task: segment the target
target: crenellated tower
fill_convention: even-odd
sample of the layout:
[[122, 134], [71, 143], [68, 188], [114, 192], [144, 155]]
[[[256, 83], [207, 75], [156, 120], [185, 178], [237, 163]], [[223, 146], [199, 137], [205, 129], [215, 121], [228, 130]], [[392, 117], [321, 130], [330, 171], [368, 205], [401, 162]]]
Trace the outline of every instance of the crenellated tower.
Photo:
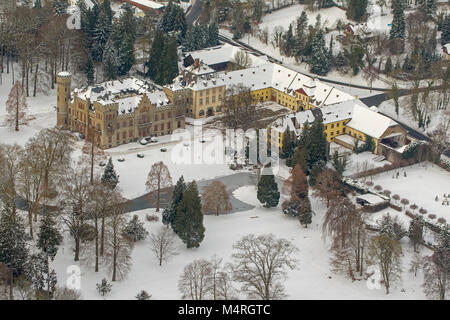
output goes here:
[[56, 79], [57, 85], [57, 127], [63, 129], [68, 129], [68, 111], [71, 93], [70, 88], [71, 90], [71, 74], [67, 72], [59, 72]]

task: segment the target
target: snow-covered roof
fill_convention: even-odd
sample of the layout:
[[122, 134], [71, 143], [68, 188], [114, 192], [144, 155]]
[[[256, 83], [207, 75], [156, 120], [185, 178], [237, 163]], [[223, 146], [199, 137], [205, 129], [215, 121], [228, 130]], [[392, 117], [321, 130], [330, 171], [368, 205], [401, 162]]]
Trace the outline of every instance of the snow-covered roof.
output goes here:
[[360, 195], [355, 199], [360, 199], [366, 202], [371, 205], [375, 205], [380, 204], [386, 202], [386, 200], [377, 195], [369, 193], [361, 195]]
[[161, 4], [153, 1], [147, 0], [132, 0], [134, 3], [142, 5], [151, 9], [160, 9], [164, 7], [165, 6]]
[[[186, 55], [186, 57], [190, 55], [194, 60], [198, 59], [209, 66], [231, 61], [233, 60], [237, 52], [247, 52], [240, 48], [226, 43], [225, 44], [217, 46], [195, 51], [189, 52]], [[266, 56], [258, 57], [248, 52], [251, 60], [251, 65], [254, 66], [260, 65], [266, 63], [268, 60]]]
[[144, 81], [133, 77], [120, 80], [109, 81], [82, 89], [75, 89], [74, 92], [78, 98], [86, 101], [88, 99], [92, 102], [97, 102], [104, 105], [113, 104], [118, 104], [118, 111], [124, 113], [133, 112], [140, 102], [143, 96], [146, 95], [151, 103], [161, 107], [169, 104], [169, 100], [164, 92], [146, 81]]
[[307, 76], [275, 63], [267, 62], [264, 64], [245, 69], [228, 72], [218, 72], [202, 76], [195, 81], [185, 84], [181, 84], [184, 80], [182, 75], [175, 78], [174, 83], [168, 86], [171, 90], [177, 90], [187, 88], [195, 91], [208, 89], [221, 86], [229, 87], [234, 85], [243, 84], [252, 91], [268, 88], [273, 88], [295, 97], [295, 92], [301, 89], [311, 98], [310, 102], [314, 105], [319, 107], [327, 105], [355, 99], [352, 95], [348, 94], [318, 80], [315, 80]]
[[380, 138], [381, 136], [388, 128], [397, 124], [394, 120], [379, 113], [373, 111], [366, 107], [364, 107], [358, 104], [355, 104], [351, 120], [347, 123], [347, 127], [349, 127], [366, 134], [374, 138]]
[[272, 123], [272, 128], [280, 132], [285, 132], [287, 128], [289, 131], [294, 132], [297, 136], [300, 135], [302, 127], [306, 122], [310, 124], [314, 122], [316, 118], [312, 110], [308, 110], [302, 112], [292, 113], [284, 116], [278, 119]]
[[72, 75], [70, 73], [65, 71], [62, 71], [57, 74], [57, 75], [61, 77], [68, 77]]
[[448, 55], [450, 55], [450, 43], [446, 43], [448, 44], [443, 45], [443, 47]]

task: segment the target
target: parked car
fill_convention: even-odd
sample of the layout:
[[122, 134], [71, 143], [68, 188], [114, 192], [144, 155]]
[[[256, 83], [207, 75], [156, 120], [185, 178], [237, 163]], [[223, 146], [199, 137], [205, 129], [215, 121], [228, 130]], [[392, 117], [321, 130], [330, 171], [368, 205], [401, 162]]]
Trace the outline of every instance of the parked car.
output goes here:
[[162, 152], [166, 152], [167, 150], [167, 148], [161, 148], [160, 151]]
[[123, 157], [119, 157], [117, 160], [117, 161], [122, 162], [126, 161], [125, 160]]
[[100, 161], [99, 165], [102, 167], [106, 165], [105, 161]]
[[145, 145], [148, 144], [148, 140], [146, 138], [142, 138], [144, 139], [139, 140], [139, 142], [141, 145]]
[[137, 153], [137, 157], [140, 158], [144, 158], [144, 154], [142, 153]]
[[150, 140], [150, 142], [154, 143], [158, 142], [158, 139], [155, 137], [151, 137]]

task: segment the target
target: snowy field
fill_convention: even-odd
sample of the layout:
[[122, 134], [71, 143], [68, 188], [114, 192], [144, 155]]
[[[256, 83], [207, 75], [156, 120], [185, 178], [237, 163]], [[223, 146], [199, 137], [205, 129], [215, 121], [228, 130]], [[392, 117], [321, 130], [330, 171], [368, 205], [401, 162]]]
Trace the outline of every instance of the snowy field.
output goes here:
[[[113, 283], [112, 292], [104, 299], [133, 299], [140, 290], [145, 290], [151, 294], [153, 299], [181, 299], [177, 288], [178, 280], [185, 265], [199, 258], [211, 258], [214, 254], [223, 258], [225, 262], [231, 262], [232, 245], [245, 235], [252, 233], [256, 235], [269, 233], [292, 241], [299, 249], [297, 268], [288, 272], [288, 278], [285, 284], [288, 299], [426, 299], [421, 289], [422, 273], [418, 274], [417, 279], [407, 270], [412, 254], [411, 249], [407, 242], [403, 242], [404, 255], [403, 259], [404, 271], [401, 283], [394, 287], [390, 295], [386, 295], [383, 288], [377, 289], [369, 289], [365, 281], [352, 281], [330, 272], [328, 247], [321, 237], [321, 224], [325, 207], [313, 198], [312, 205], [316, 214], [313, 218], [313, 223], [306, 229], [300, 225], [297, 219], [282, 215], [280, 208], [265, 209], [257, 202], [255, 186], [245, 186], [233, 192], [235, 196], [251, 204], [257, 204], [256, 208], [243, 212], [218, 216], [204, 216], [204, 222], [206, 230], [204, 240], [198, 249], [186, 249], [182, 242], [177, 240], [179, 254], [167, 263], [160, 266], [150, 250], [149, 239], [137, 244], [132, 254], [133, 266], [127, 279]], [[81, 289], [84, 299], [103, 299], [97, 293], [95, 285], [104, 277], [111, 278], [102, 267], [99, 273], [93, 272], [93, 266], [81, 261]], [[67, 280], [66, 268], [74, 264], [70, 238], [66, 238], [64, 249], [57, 254], [54, 266], [58, 276], [59, 283], [63, 283]], [[161, 222], [149, 222], [145, 220], [145, 215], [153, 210], [144, 210], [137, 213], [149, 231], [154, 230], [161, 226]], [[424, 248], [421, 254], [427, 253]]]
[[[394, 194], [399, 194], [401, 198], [409, 199], [410, 205], [414, 203], [420, 208], [422, 207], [428, 211], [427, 215], [430, 214], [435, 214], [436, 216], [445, 218], [447, 222], [450, 222], [450, 205], [442, 205], [443, 194], [450, 195], [450, 173], [439, 167], [427, 162], [396, 170], [400, 173], [398, 179], [392, 179], [393, 171], [386, 172], [373, 176], [373, 181], [375, 185], [379, 185], [386, 189], [390, 190]], [[435, 201], [436, 196], [438, 196], [439, 201]], [[406, 177], [403, 176], [406, 171]]]
[[[2, 83], [0, 86], [0, 143], [6, 143], [10, 144], [17, 143], [23, 145], [30, 138], [42, 129], [52, 127], [54, 127], [56, 123], [56, 89], [50, 91], [46, 94], [39, 93], [36, 97], [28, 97], [27, 100], [29, 107], [26, 112], [24, 121], [26, 124], [19, 126], [19, 132], [14, 131], [14, 129], [6, 125], [6, 103], [10, 91], [12, 87], [12, 73], [8, 74], [4, 73], [2, 76]], [[19, 74], [16, 69], [16, 80]], [[30, 91], [32, 94], [32, 85]], [[14, 68], [18, 69], [16, 65]]]

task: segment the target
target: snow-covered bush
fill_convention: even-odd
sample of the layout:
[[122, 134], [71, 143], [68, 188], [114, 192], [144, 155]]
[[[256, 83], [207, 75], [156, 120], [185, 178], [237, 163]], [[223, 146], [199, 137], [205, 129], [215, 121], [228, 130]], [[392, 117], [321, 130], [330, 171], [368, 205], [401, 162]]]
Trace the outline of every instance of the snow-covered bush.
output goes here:
[[143, 240], [148, 236], [148, 232], [145, 228], [143, 222], [140, 221], [137, 215], [134, 215], [133, 217], [128, 223], [124, 231], [130, 237], [132, 241], [136, 242], [137, 241]]

